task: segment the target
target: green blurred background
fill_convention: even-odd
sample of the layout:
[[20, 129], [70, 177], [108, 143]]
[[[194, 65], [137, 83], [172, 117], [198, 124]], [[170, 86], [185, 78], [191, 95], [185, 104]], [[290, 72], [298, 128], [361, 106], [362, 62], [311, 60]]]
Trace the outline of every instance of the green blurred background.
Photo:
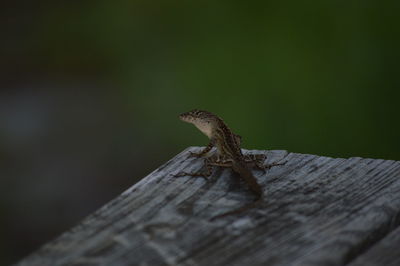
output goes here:
[[25, 256], [72, 226], [188, 146], [207, 144], [207, 139], [193, 127], [179, 121], [176, 115], [194, 108], [205, 109], [219, 114], [235, 132], [243, 136], [243, 147], [251, 149], [284, 149], [288, 151], [338, 157], [354, 156], [400, 160], [398, 109], [400, 92], [399, 48], [400, 46], [399, 1], [236, 1], [102, 1], [11, 1], [4, 3], [1, 11], [0, 74], [0, 176], [0, 265], [11, 263]]

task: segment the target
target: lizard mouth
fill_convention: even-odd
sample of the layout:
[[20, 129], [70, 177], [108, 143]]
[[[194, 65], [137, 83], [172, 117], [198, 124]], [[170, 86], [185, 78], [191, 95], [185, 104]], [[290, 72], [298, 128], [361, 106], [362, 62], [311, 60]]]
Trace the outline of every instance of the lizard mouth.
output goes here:
[[179, 118], [180, 120], [185, 122], [189, 122], [187, 117], [180, 115]]
[[191, 117], [186, 114], [186, 113], [181, 114], [179, 115], [179, 119], [185, 122], [190, 122], [193, 121], [189, 118]]

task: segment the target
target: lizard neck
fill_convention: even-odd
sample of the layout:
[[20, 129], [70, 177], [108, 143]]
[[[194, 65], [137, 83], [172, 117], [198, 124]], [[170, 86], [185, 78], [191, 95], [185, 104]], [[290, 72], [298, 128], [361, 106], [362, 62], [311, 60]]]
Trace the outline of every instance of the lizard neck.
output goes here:
[[211, 139], [213, 136], [213, 128], [210, 124], [206, 123], [195, 123], [194, 125], [204, 134], [209, 138]]

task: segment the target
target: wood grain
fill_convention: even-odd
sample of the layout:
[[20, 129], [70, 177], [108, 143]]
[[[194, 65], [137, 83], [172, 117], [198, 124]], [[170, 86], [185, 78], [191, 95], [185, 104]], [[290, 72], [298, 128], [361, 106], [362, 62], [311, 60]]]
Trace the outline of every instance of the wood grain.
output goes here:
[[293, 153], [282, 151], [244, 151], [267, 154], [267, 163], [287, 160], [285, 165], [271, 168], [266, 174], [256, 170], [254, 172], [266, 195], [265, 201], [258, 207], [239, 215], [226, 217], [210, 222], [210, 218], [253, 201], [254, 196], [230, 169], [217, 168], [209, 180], [191, 177], [172, 177], [180, 171], [197, 171], [202, 168], [202, 159], [188, 157], [189, 151], [198, 152], [200, 147], [192, 147], [179, 154], [67, 232], [21, 261], [18, 265], [215, 265], [400, 265], [400, 228], [400, 161], [354, 158], [345, 159]]

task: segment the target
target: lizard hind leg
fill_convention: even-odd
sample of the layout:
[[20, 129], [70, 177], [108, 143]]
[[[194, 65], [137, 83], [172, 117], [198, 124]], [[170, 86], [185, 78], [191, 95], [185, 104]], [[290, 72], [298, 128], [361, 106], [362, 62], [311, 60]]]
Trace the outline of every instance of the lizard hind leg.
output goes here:
[[226, 156], [219, 155], [214, 157], [208, 158], [208, 164], [212, 165], [213, 166], [217, 166], [221, 167], [230, 168], [232, 167], [232, 160], [225, 157]]
[[245, 158], [245, 162], [251, 165], [259, 170], [262, 170], [265, 174], [266, 170], [267, 170], [275, 166], [283, 165], [287, 162], [276, 162], [264, 165], [264, 161], [266, 160], [267, 156], [264, 154], [248, 154], [244, 156]]
[[210, 141], [208, 145], [201, 151], [198, 153], [189, 151], [190, 155], [188, 156], [192, 157], [196, 157], [199, 158], [205, 156], [208, 152], [209, 154], [210, 150], [214, 147], [214, 141]]
[[244, 157], [246, 163], [251, 165], [251, 166], [263, 171], [265, 174], [266, 170], [266, 166], [263, 164], [266, 158], [266, 155], [264, 154], [245, 154]]

